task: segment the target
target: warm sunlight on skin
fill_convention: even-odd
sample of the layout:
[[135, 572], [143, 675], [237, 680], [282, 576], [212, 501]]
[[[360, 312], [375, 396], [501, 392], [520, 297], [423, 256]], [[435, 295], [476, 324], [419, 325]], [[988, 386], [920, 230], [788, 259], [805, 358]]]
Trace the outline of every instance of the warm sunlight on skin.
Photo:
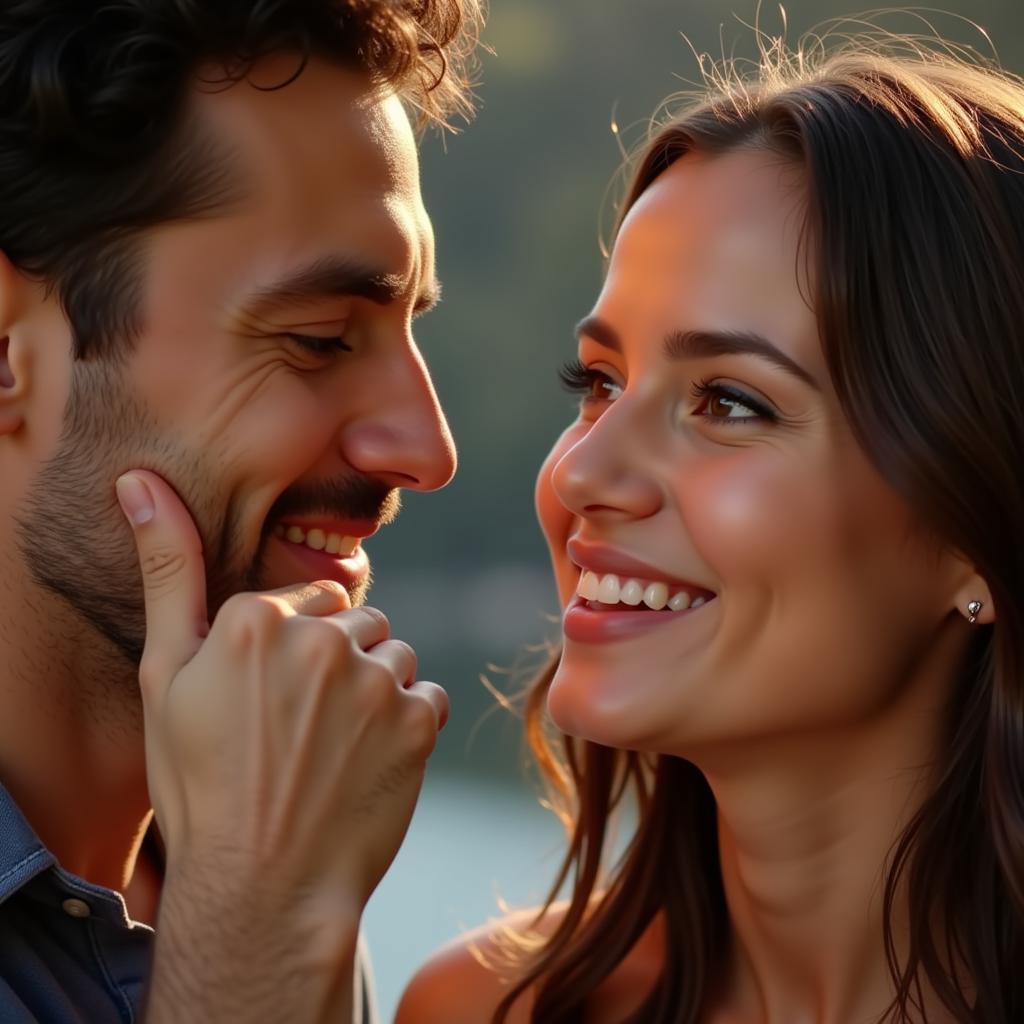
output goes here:
[[[557, 442], [539, 476], [537, 502], [566, 615], [564, 653], [547, 700], [554, 721], [567, 732], [608, 746], [684, 756], [705, 772], [718, 804], [722, 875], [736, 941], [721, 1000], [722, 1021], [860, 1020], [891, 997], [882, 947], [881, 870], [888, 850], [926, 786], [944, 726], [942, 710], [969, 641], [970, 629], [955, 609], [973, 572], [959, 557], [940, 550], [857, 447], [831, 385], [812, 313], [800, 277], [801, 175], [766, 153], [748, 150], [714, 158], [686, 156], [660, 176], [630, 211], [615, 245], [604, 291], [580, 331], [581, 414]], [[581, 567], [612, 573], [619, 574], [707, 595], [706, 603], [687, 611], [602, 610], [575, 598]], [[713, 331], [732, 341], [755, 333], [777, 349], [770, 356], [712, 348]]]
[[[112, 773], [90, 792], [109, 794], [119, 816], [130, 802], [142, 815], [149, 804], [140, 778], [123, 779], [124, 746], [141, 755], [137, 669], [123, 654], [138, 655], [145, 633], [142, 585], [134, 542], [115, 497], [114, 481], [127, 469], [154, 469], [184, 498], [203, 537], [211, 617], [229, 594], [334, 577], [359, 601], [368, 586], [368, 562], [360, 547], [348, 560], [332, 559], [275, 535], [283, 498], [290, 517], [308, 530], [339, 521], [338, 534], [371, 533], [380, 512], [395, 513], [394, 489], [432, 490], [447, 483], [456, 467], [453, 442], [411, 330], [414, 315], [428, 308], [437, 292], [432, 229], [421, 199], [414, 135], [400, 100], [371, 91], [362, 74], [313, 59], [299, 78], [283, 89], [199, 89], [194, 97], [194, 115], [226, 149], [236, 201], [208, 216], [161, 225], [146, 234], [140, 335], [120, 366], [72, 359], [70, 334], [56, 298], [7, 270], [4, 313], [19, 384], [17, 416], [0, 461], [0, 516], [13, 537], [15, 520], [33, 543], [18, 560], [13, 543], [4, 556], [5, 592], [0, 598], [6, 658], [0, 677], [16, 678], [26, 706], [6, 706], [17, 735], [1, 737], [9, 754], [45, 731], [59, 750], [78, 751], [93, 743], [89, 770]], [[67, 868], [113, 887], [122, 887], [121, 864], [111, 878], [107, 848], [125, 839], [97, 826], [110, 809], [92, 809], [85, 824], [33, 814], [34, 825]], [[11, 758], [52, 798], [55, 788], [90, 784], [68, 762], [28, 749]], [[295, 71], [295, 56], [266, 59], [254, 73], [261, 84], [282, 83]], [[66, 587], [68, 602], [57, 599], [28, 570], [45, 563]], [[27, 811], [34, 807], [29, 784], [6, 778]], [[61, 741], [51, 707], [60, 707], [69, 737]], [[57, 806], [86, 806], [73, 795]], [[77, 380], [78, 398], [63, 416]], [[346, 275], [357, 284], [343, 295]], [[124, 825], [135, 836], [138, 817]], [[83, 721], [99, 727], [84, 735]]]
[[[231, 593], [336, 577], [358, 602], [367, 589], [367, 559], [362, 547], [337, 572], [306, 557], [313, 553], [270, 532], [282, 519], [274, 505], [289, 492], [327, 488], [332, 497], [289, 500], [286, 522], [357, 537], [372, 532], [383, 495], [397, 487], [431, 490], [446, 484], [454, 470], [454, 446], [411, 331], [412, 316], [430, 304], [435, 294], [433, 233], [420, 196], [415, 140], [400, 101], [366, 94], [366, 83], [354, 73], [316, 62], [285, 90], [261, 92], [247, 85], [197, 96], [198, 114], [231, 150], [242, 198], [216, 216], [163, 225], [147, 244], [144, 331], [116, 388], [92, 379], [89, 365], [76, 368], [92, 394], [106, 394], [104, 416], [80, 417], [74, 444], [58, 452], [51, 472], [24, 478], [38, 516], [61, 482], [82, 473], [73, 499], [91, 512], [64, 570], [87, 592], [88, 567], [102, 565], [110, 593], [139, 597], [118, 606], [118, 629], [128, 642], [143, 635], [137, 563], [113, 499], [112, 481], [127, 468], [151, 468], [164, 475], [192, 507], [206, 544], [212, 611]], [[361, 512], [344, 508], [343, 484], [356, 477], [377, 487], [377, 499], [356, 502]], [[260, 80], [281, 82], [293, 69], [294, 58], [277, 58], [259, 69]], [[344, 274], [380, 279], [366, 294], [341, 294]], [[60, 422], [62, 400], [38, 414]], [[90, 604], [102, 608], [104, 595], [96, 591]], [[323, 284], [308, 284], [320, 272]]]
[[[581, 572], [564, 550], [569, 537], [650, 564], [661, 579], [691, 584], [716, 596], [701, 608], [678, 613], [622, 642], [586, 643], [566, 637], [564, 661], [550, 692], [550, 711], [566, 731], [615, 746], [688, 754], [708, 745], [839, 729], [866, 722], [906, 693], [909, 669], [951, 613], [951, 563], [937, 560], [925, 537], [916, 535], [907, 508], [856, 447], [829, 381], [812, 311], [802, 295], [796, 272], [802, 215], [799, 173], [767, 154], [744, 152], [712, 160], [690, 156], [661, 176], [630, 212], [615, 247], [606, 284], [592, 316], [598, 328], [581, 328], [580, 359], [597, 377], [584, 397], [579, 418], [559, 441], [539, 476], [538, 508], [553, 554], [563, 605], [571, 601]], [[763, 356], [744, 353], [667, 356], [666, 337], [695, 331], [757, 332], [816, 382], [815, 386]]]
[[[257, 110], [247, 90], [233, 89], [206, 98], [210, 118], [246, 152], [254, 177], [250, 199], [228, 223], [184, 224], [162, 229], [152, 251], [147, 300], [155, 330], [135, 362], [140, 397], [161, 430], [187, 431], [183, 443], [196, 450], [212, 444], [218, 466], [233, 467], [224, 478], [222, 495], [238, 513], [238, 540], [248, 553], [257, 547], [269, 508], [282, 490], [298, 481], [327, 481], [357, 472], [395, 487], [437, 488], [447, 482], [454, 469], [452, 444], [426, 372], [410, 333], [410, 319], [423, 291], [433, 286], [433, 235], [420, 196], [414, 139], [398, 99], [379, 104], [348, 102], [321, 79], [342, 74], [337, 69], [313, 67], [282, 93], [269, 92]], [[333, 259], [349, 260], [395, 278], [397, 297], [387, 307], [363, 297], [321, 295], [279, 303], [258, 315], [246, 311], [249, 295], [299, 268]], [[264, 581], [268, 589], [310, 577], [273, 541], [267, 548]], [[308, 352], [286, 336], [290, 332], [327, 340], [341, 337], [350, 351]], [[308, 94], [309, 119], [296, 118], [292, 89]], [[333, 120], [340, 130], [325, 132], [322, 125]]]

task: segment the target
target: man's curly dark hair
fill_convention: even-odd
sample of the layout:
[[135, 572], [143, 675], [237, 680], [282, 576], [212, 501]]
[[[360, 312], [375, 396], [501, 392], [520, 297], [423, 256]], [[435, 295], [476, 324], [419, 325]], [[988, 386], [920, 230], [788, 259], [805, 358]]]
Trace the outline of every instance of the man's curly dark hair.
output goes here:
[[77, 358], [117, 355], [138, 330], [139, 236], [148, 227], [217, 210], [230, 195], [230, 174], [216, 144], [187, 115], [187, 101], [198, 70], [209, 65], [221, 69], [223, 86], [244, 78], [259, 58], [284, 51], [297, 54], [296, 75], [309, 57], [321, 57], [362, 71], [403, 98], [418, 124], [448, 126], [450, 116], [471, 114], [471, 81], [482, 0], [6, 0], [0, 7], [0, 248], [20, 271], [56, 287], [73, 331]]

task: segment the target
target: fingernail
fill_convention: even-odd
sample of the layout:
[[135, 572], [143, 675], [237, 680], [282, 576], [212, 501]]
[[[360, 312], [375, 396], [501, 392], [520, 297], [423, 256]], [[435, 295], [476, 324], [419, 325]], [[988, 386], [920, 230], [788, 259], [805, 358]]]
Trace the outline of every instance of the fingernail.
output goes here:
[[154, 517], [155, 507], [152, 495], [149, 489], [141, 479], [128, 473], [116, 480], [116, 490], [118, 499], [124, 513], [133, 525], [138, 526], [150, 521]]

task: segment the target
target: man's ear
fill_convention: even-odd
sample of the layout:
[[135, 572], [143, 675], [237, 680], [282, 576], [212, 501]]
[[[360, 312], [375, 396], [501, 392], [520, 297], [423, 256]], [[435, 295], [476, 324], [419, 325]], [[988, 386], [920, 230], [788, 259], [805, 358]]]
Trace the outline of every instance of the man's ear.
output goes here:
[[19, 322], [26, 308], [32, 286], [19, 272], [4, 253], [0, 251], [0, 436], [13, 433], [19, 429], [24, 419], [26, 399], [31, 385], [31, 354], [29, 346], [22, 343]]

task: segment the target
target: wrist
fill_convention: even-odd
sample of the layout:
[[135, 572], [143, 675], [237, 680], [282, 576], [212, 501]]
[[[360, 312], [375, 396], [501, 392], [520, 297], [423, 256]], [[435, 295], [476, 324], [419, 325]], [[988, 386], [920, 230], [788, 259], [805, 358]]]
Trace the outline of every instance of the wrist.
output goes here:
[[234, 883], [216, 888], [207, 877], [198, 882], [194, 870], [170, 876], [158, 918], [157, 936], [146, 1020], [162, 1023], [166, 1014], [188, 1009], [189, 1019], [245, 1020], [253, 1024], [288, 1019], [313, 1021], [344, 1020], [351, 1004], [360, 919], [349, 910], [349, 902], [311, 894], [282, 893], [269, 886], [252, 885], [242, 892]]
[[203, 928], [215, 942], [219, 936], [229, 949], [234, 948], [240, 934], [276, 932], [279, 948], [300, 951], [311, 965], [317, 963], [327, 967], [355, 958], [363, 908], [359, 900], [336, 883], [332, 886], [291, 883], [266, 871], [258, 873], [241, 868], [237, 859], [206, 858], [169, 859], [161, 898], [158, 926], [164, 923], [175, 929], [177, 919], [188, 919], [191, 929]]

